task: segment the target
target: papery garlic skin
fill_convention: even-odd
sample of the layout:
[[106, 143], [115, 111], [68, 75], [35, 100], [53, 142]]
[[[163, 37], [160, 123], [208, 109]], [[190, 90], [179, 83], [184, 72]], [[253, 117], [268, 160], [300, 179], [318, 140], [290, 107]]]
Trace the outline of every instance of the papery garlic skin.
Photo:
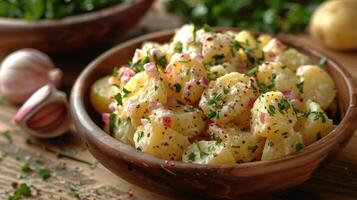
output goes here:
[[59, 86], [62, 78], [62, 70], [55, 68], [53, 63], [49, 57], [45, 54], [37, 50], [33, 49], [23, 49], [14, 52], [9, 55], [5, 58], [1, 64], [0, 69], [0, 91], [4, 96], [8, 100], [14, 103], [22, 103], [28, 99], [34, 92], [46, 84], [51, 83], [56, 86]]
[[58, 90], [51, 84], [47, 84], [34, 93], [23, 105], [16, 114], [13, 119], [14, 122], [30, 134], [36, 137], [45, 138], [51, 138], [59, 136], [65, 134], [69, 129], [71, 125], [71, 118], [67, 99], [66, 94]]

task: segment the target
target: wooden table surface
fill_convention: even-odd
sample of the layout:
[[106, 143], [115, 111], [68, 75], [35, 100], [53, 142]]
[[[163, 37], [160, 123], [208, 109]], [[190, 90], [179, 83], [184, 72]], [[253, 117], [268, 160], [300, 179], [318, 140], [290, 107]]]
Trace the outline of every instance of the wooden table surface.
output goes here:
[[[190, 199], [185, 196], [165, 197], [145, 190], [128, 183], [110, 172], [97, 162], [83, 146], [73, 130], [65, 136], [50, 140], [39, 140], [30, 137], [11, 122], [12, 117], [18, 107], [3, 100], [0, 105], [0, 199], [7, 199], [10, 193], [14, 191], [14, 185], [24, 182], [32, 186], [34, 196], [27, 199], [51, 199], [55, 200], [88, 199], [118, 200], [125, 199], [153, 200]], [[341, 199], [357, 199], [357, 132], [347, 146], [334, 161], [328, 164], [323, 168], [310, 180], [299, 186], [264, 197], [264, 199]], [[105, 46], [98, 49], [86, 51], [79, 54], [59, 55], [53, 55], [56, 64], [64, 70], [65, 77], [63, 89], [68, 91], [75, 78], [90, 60], [109, 47]], [[348, 69], [353, 76], [357, 79], [357, 51], [351, 52], [336, 52], [326, 49], [315, 42], [307, 35], [300, 35], [296, 37], [301, 43], [319, 50], [334, 59]], [[154, 8], [146, 17], [137, 28], [119, 41], [150, 31], [169, 27], [170, 28], [178, 26], [178, 22], [157, 12]], [[46, 180], [40, 179], [37, 173], [42, 168], [49, 168], [52, 176]], [[25, 163], [30, 163], [33, 171], [27, 172], [22, 171], [21, 166]], [[77, 158], [83, 161], [77, 161], [63, 157], [63, 155]], [[9, 138], [2, 133], [9, 130]]]

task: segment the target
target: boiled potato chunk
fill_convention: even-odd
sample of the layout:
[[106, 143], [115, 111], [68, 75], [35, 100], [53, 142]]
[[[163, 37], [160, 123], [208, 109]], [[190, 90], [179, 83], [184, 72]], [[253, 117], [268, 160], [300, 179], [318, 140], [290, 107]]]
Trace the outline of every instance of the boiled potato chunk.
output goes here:
[[110, 119], [109, 123], [105, 124], [105, 126], [106, 132], [118, 140], [124, 143], [129, 145], [134, 146], [134, 139], [133, 141], [134, 134], [136, 130], [134, 126], [131, 124], [131, 120], [128, 118], [121, 118], [121, 116], [115, 112], [110, 114]]
[[334, 129], [333, 123], [331, 119], [329, 119], [325, 112], [321, 109], [320, 105], [310, 100], [308, 100], [303, 106], [303, 113], [299, 118], [295, 126], [295, 130], [301, 133], [303, 137], [304, 143], [305, 145], [309, 145], [325, 136]]
[[184, 53], [182, 54], [175, 54], [171, 60], [165, 71], [166, 77], [166, 82], [168, 86], [170, 93], [177, 99], [188, 104], [192, 105], [196, 103], [199, 99], [203, 91], [208, 85], [208, 79], [206, 71], [202, 63], [198, 59], [194, 57], [189, 54]]
[[232, 165], [236, 163], [234, 158], [231, 152], [230, 148], [226, 147], [225, 146], [221, 144], [217, 144], [216, 141], [200, 141], [190, 145], [184, 153], [182, 159], [183, 162], [190, 163], [202, 164], [217, 165]]
[[181, 134], [156, 122], [150, 122], [143, 126], [139, 126], [136, 131], [134, 135], [134, 141], [136, 149], [140, 150], [143, 152], [148, 153], [157, 157], [168, 160], [181, 160], [184, 151], [190, 144], [187, 138]]
[[285, 133], [283, 136], [279, 137], [271, 138], [267, 139], [264, 148], [262, 156], [262, 160], [271, 160], [281, 158], [285, 156], [290, 155], [301, 150], [304, 146], [303, 143], [303, 139], [301, 134], [292, 130], [290, 131]]
[[204, 62], [206, 63], [210, 63], [211, 65], [215, 65], [220, 64], [220, 63], [229, 61], [232, 57], [236, 56], [234, 52], [232, 51], [233, 45], [233, 39], [231, 35], [223, 33], [215, 33], [211, 32], [203, 35], [201, 42], [202, 42], [202, 55], [204, 58]]
[[290, 70], [295, 71], [296, 71], [297, 68], [303, 65], [307, 65], [310, 61], [309, 57], [300, 52], [293, 48], [290, 48], [286, 50], [279, 55], [276, 60], [282, 63], [287, 66]]
[[159, 108], [153, 111], [154, 112], [150, 115], [150, 119], [167, 127], [172, 129], [185, 136], [192, 137], [203, 132], [206, 127], [206, 122], [204, 118], [204, 115], [201, 110], [192, 106], [180, 106], [171, 109]]
[[259, 48], [262, 48], [269, 43], [272, 38], [272, 36], [267, 34], [261, 34], [263, 35], [259, 35], [258, 40], [258, 44]]
[[299, 95], [299, 90], [297, 86], [299, 82], [299, 81], [298, 77], [294, 74], [294, 72], [279, 62], [266, 62], [259, 66], [258, 71], [256, 74], [257, 82], [258, 82], [260, 86], [261, 92], [270, 91], [276, 91], [276, 90], [280, 91], [284, 93], [291, 93], [291, 97], [292, 96], [298, 97], [300, 94]]
[[237, 126], [230, 124], [224, 126], [214, 123], [210, 124], [208, 132], [217, 141], [221, 142], [226, 146], [230, 147], [233, 155], [237, 163], [250, 162], [256, 160], [260, 160], [265, 142], [265, 139], [257, 136], [249, 132], [241, 131]]
[[258, 136], [263, 137], [270, 138], [283, 135], [288, 131], [292, 130], [297, 120], [296, 114], [288, 98], [287, 98], [280, 92], [272, 91], [261, 95], [255, 102], [253, 107], [251, 111], [252, 113], [252, 119], [251, 126], [252, 132]]
[[286, 47], [281, 41], [276, 38], [274, 38], [270, 40], [262, 49], [265, 54], [265, 60], [270, 61], [272, 61], [276, 59], [286, 48]]
[[109, 83], [110, 76], [106, 76], [96, 81], [92, 86], [90, 92], [90, 99], [93, 106], [96, 111], [101, 114], [110, 112], [109, 108], [108, 107], [109, 105], [112, 101], [113, 97], [119, 90], [118, 88], [110, 84]]
[[303, 82], [303, 92], [302, 97], [306, 100], [310, 99], [315, 102], [319, 104], [323, 108], [321, 109], [326, 109], [333, 101], [336, 95], [336, 88], [333, 80], [327, 72], [319, 67], [314, 65], [307, 65], [297, 68], [297, 74], [300, 78], [300, 82]]
[[241, 31], [236, 35], [234, 39], [240, 43], [244, 48], [256, 48], [257, 46], [257, 42], [254, 36], [248, 31], [242, 30], [244, 31]]
[[254, 79], [242, 74], [237, 72], [233, 72], [220, 77], [215, 81], [210, 81], [209, 88], [205, 90], [199, 103], [199, 106], [203, 111], [208, 118], [216, 122], [221, 123], [226, 123], [240, 117], [240, 115], [251, 108], [254, 102], [258, 95], [258, 92], [255, 85], [256, 84]]
[[227, 74], [231, 72], [232, 72], [236, 71], [234, 67], [229, 63], [224, 63], [216, 65], [210, 67], [208, 72], [208, 76], [209, 80], [216, 80], [217, 78]]
[[129, 82], [123, 87], [128, 91], [126, 95], [122, 94], [123, 114], [126, 117], [130, 117], [133, 125], [137, 126], [141, 125], [141, 118], [148, 115], [157, 105], [161, 105], [166, 103], [167, 99], [167, 91], [165, 83], [159, 77], [153, 76], [154, 77], [149, 76], [147, 72], [144, 71], [137, 74], [129, 80]]
[[357, 1], [353, 0], [330, 0], [332, 1], [327, 1], [317, 8], [314, 14], [311, 18], [310, 25], [310, 31], [312, 36], [319, 41], [324, 44], [328, 47], [335, 49], [342, 50], [349, 50], [357, 48], [357, 25], [356, 27], [357, 15], [356, 11], [357, 9]]

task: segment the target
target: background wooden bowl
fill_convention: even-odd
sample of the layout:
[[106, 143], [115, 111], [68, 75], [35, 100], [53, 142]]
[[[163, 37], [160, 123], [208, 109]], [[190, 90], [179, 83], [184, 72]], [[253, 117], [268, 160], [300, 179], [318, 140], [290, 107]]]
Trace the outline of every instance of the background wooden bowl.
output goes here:
[[0, 18], [0, 51], [10, 52], [20, 48], [31, 47], [48, 53], [55, 52], [71, 52], [112, 39], [112, 36], [117, 36], [125, 32], [134, 26], [150, 7], [154, 0], [135, 0], [130, 4], [120, 4], [116, 5], [96, 11], [67, 17], [62, 19], [54, 20], [43, 20], [36, 22], [31, 22], [19, 19], [4, 18]]
[[[328, 59], [327, 70], [335, 81], [337, 86], [341, 121], [337, 127], [325, 137], [296, 154], [272, 161], [259, 161], [250, 163], [238, 164], [234, 166], [219, 166], [197, 165], [173, 161], [166, 161], [138, 151], [131, 147], [114, 139], [102, 131], [100, 127], [100, 119], [91, 106], [89, 99], [89, 90], [92, 83], [99, 78], [110, 73], [115, 65], [127, 64], [136, 49], [145, 41], [168, 42], [173, 35], [173, 31], [162, 31], [156, 33], [143, 36], [120, 45], [110, 50], [91, 63], [80, 75], [72, 91], [71, 100], [71, 108], [75, 124], [78, 132], [90, 151], [100, 162], [114, 173], [130, 182], [161, 194], [170, 194], [173, 190], [180, 191], [184, 194], [194, 194], [200, 197], [229, 199], [266, 193], [291, 187], [299, 184], [309, 179], [312, 175], [322, 164], [335, 156], [347, 143], [357, 128], [357, 88], [351, 76], [347, 71], [330, 59]], [[300, 47], [285, 37], [280, 40], [297, 48], [308, 55], [316, 62], [323, 56], [311, 49]]]

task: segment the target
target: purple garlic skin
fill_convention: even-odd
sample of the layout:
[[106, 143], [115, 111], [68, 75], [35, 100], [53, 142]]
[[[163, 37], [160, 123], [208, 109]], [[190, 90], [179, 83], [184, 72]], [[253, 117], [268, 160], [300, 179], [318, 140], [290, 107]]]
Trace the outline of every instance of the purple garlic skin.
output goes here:
[[56, 86], [59, 86], [62, 78], [62, 71], [59, 69], [54, 67], [54, 64], [50, 58], [45, 54], [37, 50], [33, 49], [22, 49], [12, 53], [5, 58], [2, 62], [0, 68], [0, 90], [3, 95], [10, 101], [14, 103], [22, 103], [26, 101], [34, 92], [46, 84], [51, 83]]
[[47, 84], [34, 93], [23, 105], [18, 111], [12, 120], [23, 129], [33, 136], [41, 138], [51, 138], [59, 136], [64, 134], [70, 129], [71, 123], [71, 118], [67, 99], [66, 94], [58, 90], [51, 84]]

